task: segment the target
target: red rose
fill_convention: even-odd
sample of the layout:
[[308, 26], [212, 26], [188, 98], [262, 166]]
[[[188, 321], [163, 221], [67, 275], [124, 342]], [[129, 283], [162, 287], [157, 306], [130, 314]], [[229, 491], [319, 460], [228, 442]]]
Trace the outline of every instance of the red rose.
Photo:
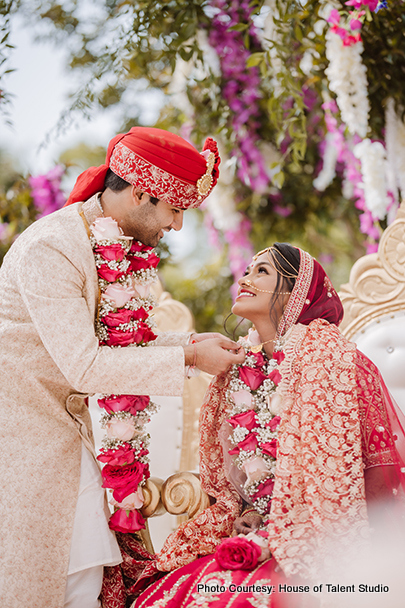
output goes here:
[[153, 253], [148, 257], [148, 262], [151, 267], [156, 268], [159, 263], [160, 259], [160, 258]]
[[124, 309], [120, 311], [115, 313], [111, 312], [101, 318], [102, 322], [109, 327], [114, 328], [121, 324], [128, 323], [133, 318], [131, 310]]
[[149, 396], [140, 395], [120, 395], [116, 396], [110, 396], [98, 400], [98, 405], [103, 408], [110, 414], [120, 411], [127, 411], [134, 415], [139, 411], [145, 409], [150, 402]]
[[139, 252], [147, 252], [152, 250], [154, 248], [149, 246], [145, 245], [139, 241], [133, 241], [132, 245], [130, 249], [130, 253]]
[[262, 444], [261, 443], [261, 448], [266, 455], [276, 458], [277, 454], [277, 440], [273, 438], [270, 442], [266, 442]]
[[109, 526], [112, 530], [127, 533], [135, 532], [144, 528], [145, 526], [145, 521], [143, 517], [139, 511], [135, 510], [128, 511], [121, 509], [117, 509], [114, 513], [110, 518], [109, 522]]
[[241, 450], [248, 451], [255, 451], [258, 446], [257, 436], [253, 433], [249, 433], [243, 441], [239, 442], [237, 446], [227, 452], [231, 455], [238, 455]]
[[107, 463], [102, 470], [103, 483], [102, 487], [112, 489], [114, 499], [120, 502], [129, 494], [136, 491], [137, 488], [145, 472], [147, 477], [149, 472], [146, 464], [136, 461], [131, 464], [123, 466], [114, 466]]
[[268, 375], [269, 379], [273, 381], [275, 385], [278, 385], [280, 382], [282, 377], [281, 376], [280, 372], [278, 370], [274, 370]]
[[108, 337], [104, 343], [108, 346], [115, 346], [119, 345], [123, 347], [127, 346], [130, 344], [137, 343], [136, 340], [135, 332], [131, 331], [127, 331], [110, 328], [108, 332]]
[[130, 262], [130, 270], [133, 272], [137, 272], [137, 271], [149, 268], [150, 266], [149, 261], [144, 258], [137, 257], [133, 256], [127, 257]]
[[139, 320], [144, 321], [147, 319], [148, 315], [147, 311], [142, 307], [137, 310], [135, 310], [131, 311], [133, 321], [134, 320]]
[[137, 344], [146, 343], [155, 340], [157, 336], [153, 332], [147, 324], [142, 321], [138, 323], [138, 327], [134, 334], [134, 338], [133, 342]]
[[263, 382], [267, 377], [262, 371], [250, 367], [244, 366], [239, 367], [239, 376], [241, 380], [253, 390], [256, 390]]
[[228, 421], [234, 429], [238, 426], [242, 426], [250, 431], [257, 426], [256, 420], [255, 418], [256, 414], [253, 410], [249, 410], [249, 411], [238, 414], [230, 418]]
[[257, 566], [259, 558], [261, 554], [261, 548], [255, 543], [240, 536], [224, 539], [217, 547], [214, 556], [220, 568], [226, 570], [252, 570]]
[[256, 353], [248, 353], [251, 354], [256, 360], [256, 366], [261, 368], [262, 367], [263, 367], [266, 361], [266, 360], [262, 353], [260, 352]]
[[122, 446], [120, 446], [116, 449], [102, 450], [100, 454], [97, 458], [100, 462], [106, 463], [112, 466], [124, 466], [128, 464], [132, 464], [135, 459], [134, 453], [132, 449], [127, 443]]
[[97, 268], [97, 272], [100, 277], [105, 280], [111, 283], [115, 282], [125, 274], [124, 272], [117, 270], [110, 269], [107, 265], [101, 265], [103, 266]]
[[[267, 479], [260, 484], [256, 493], [252, 496], [253, 501], [257, 500], [258, 498], [263, 497], [271, 498], [273, 492], [274, 486], [274, 479]], [[270, 512], [271, 499], [270, 501], [269, 499], [266, 514]]]
[[281, 351], [273, 351], [273, 353], [272, 358], [276, 360], [278, 364], [281, 364], [285, 357], [285, 354]]
[[99, 245], [94, 249], [95, 253], [99, 254], [106, 260], [110, 261], [114, 261], [114, 260], [119, 262], [123, 260], [125, 256], [125, 252], [120, 244], [113, 244], [108, 246], [103, 246]]
[[265, 425], [269, 427], [271, 431], [274, 431], [279, 425], [281, 421], [281, 420], [280, 416], [276, 416], [270, 420], [267, 424], [268, 425]]

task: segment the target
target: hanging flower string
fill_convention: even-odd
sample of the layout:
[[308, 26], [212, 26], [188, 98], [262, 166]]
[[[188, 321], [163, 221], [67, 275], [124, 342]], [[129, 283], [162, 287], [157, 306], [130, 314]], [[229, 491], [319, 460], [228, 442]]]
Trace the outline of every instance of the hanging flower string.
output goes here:
[[233, 464], [246, 475], [246, 480], [241, 488], [241, 492], [261, 515], [269, 514], [274, 482], [277, 452], [277, 437], [280, 420], [280, 397], [275, 393], [282, 376], [277, 368], [284, 358], [281, 347], [277, 344], [270, 360], [261, 352], [253, 352], [260, 341], [256, 330], [250, 330], [248, 338], [241, 341], [246, 351], [246, 357], [243, 365], [234, 365], [231, 369], [231, 378], [227, 394], [230, 415], [227, 421], [232, 428], [229, 438], [232, 446], [228, 453], [233, 457]]
[[[148, 315], [156, 303], [150, 295], [150, 287], [157, 277], [156, 269], [159, 259], [152, 248], [123, 235], [116, 221], [108, 217], [97, 218], [90, 228], [91, 232], [90, 240], [96, 262], [100, 295], [96, 331], [100, 345], [114, 348], [146, 345], [157, 337], [153, 331], [154, 323]], [[148, 453], [149, 436], [145, 431], [145, 425], [158, 407], [145, 395], [105, 395], [97, 402], [103, 410], [102, 425], [106, 432], [98, 460], [105, 464], [102, 470], [103, 487], [112, 490], [112, 500], [115, 510], [109, 521], [110, 528], [117, 531], [134, 532], [145, 527], [145, 522], [139, 510], [144, 502], [142, 487], [150, 475]]]

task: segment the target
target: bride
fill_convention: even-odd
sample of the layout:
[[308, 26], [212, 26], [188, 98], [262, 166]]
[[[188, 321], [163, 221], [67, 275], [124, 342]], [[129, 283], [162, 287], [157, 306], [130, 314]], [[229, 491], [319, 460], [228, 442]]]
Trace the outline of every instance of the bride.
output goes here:
[[[251, 321], [254, 326], [242, 343], [246, 352], [246, 361], [213, 379], [200, 411], [200, 470], [202, 487], [211, 498], [211, 506], [179, 527], [166, 541], [161, 551], [151, 559], [138, 581], [126, 579], [129, 596], [135, 597], [144, 584], [155, 579], [132, 604], [132, 608], [180, 608], [270, 606], [300, 606], [298, 594], [278, 593], [279, 584], [290, 586], [298, 582], [297, 591], [306, 592], [305, 584], [333, 571], [336, 561], [354, 557], [367, 549], [371, 534], [370, 520], [375, 504], [389, 510], [399, 503], [405, 486], [403, 472], [404, 454], [400, 454], [398, 445], [405, 435], [397, 412], [376, 366], [343, 337], [338, 328], [343, 316], [343, 308], [338, 296], [321, 265], [307, 253], [288, 244], [277, 243], [255, 255], [244, 276], [238, 280], [238, 294], [232, 310], [237, 315]], [[120, 606], [109, 601], [111, 588], [123, 579], [116, 567], [110, 573], [104, 588], [104, 607]]]

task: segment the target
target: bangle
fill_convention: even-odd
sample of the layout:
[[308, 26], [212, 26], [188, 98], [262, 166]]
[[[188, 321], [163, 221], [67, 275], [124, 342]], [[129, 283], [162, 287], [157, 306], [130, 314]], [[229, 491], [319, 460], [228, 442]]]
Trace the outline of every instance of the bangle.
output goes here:
[[194, 342], [194, 352], [193, 363], [190, 367], [189, 369], [192, 370], [194, 370], [196, 366], [197, 356], [197, 349], [196, 342]]
[[252, 507], [253, 508], [249, 508], [242, 512], [241, 517], [242, 517], [249, 513], [254, 512], [258, 515], [261, 516], [259, 515], [261, 514], [257, 513], [256, 509]]

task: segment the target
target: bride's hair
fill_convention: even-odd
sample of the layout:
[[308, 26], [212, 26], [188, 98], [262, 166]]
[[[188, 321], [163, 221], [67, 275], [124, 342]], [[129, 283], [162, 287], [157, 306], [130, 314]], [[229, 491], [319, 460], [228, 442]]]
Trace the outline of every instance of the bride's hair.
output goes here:
[[[292, 291], [299, 271], [300, 263], [300, 254], [299, 249], [287, 243], [281, 243], [275, 242], [272, 247], [267, 250], [268, 256], [273, 260], [273, 266], [277, 272], [277, 281], [273, 292], [286, 291]], [[275, 312], [274, 306], [278, 298], [278, 293], [273, 293], [270, 303], [270, 317], [274, 324], [277, 325], [278, 319]]]

